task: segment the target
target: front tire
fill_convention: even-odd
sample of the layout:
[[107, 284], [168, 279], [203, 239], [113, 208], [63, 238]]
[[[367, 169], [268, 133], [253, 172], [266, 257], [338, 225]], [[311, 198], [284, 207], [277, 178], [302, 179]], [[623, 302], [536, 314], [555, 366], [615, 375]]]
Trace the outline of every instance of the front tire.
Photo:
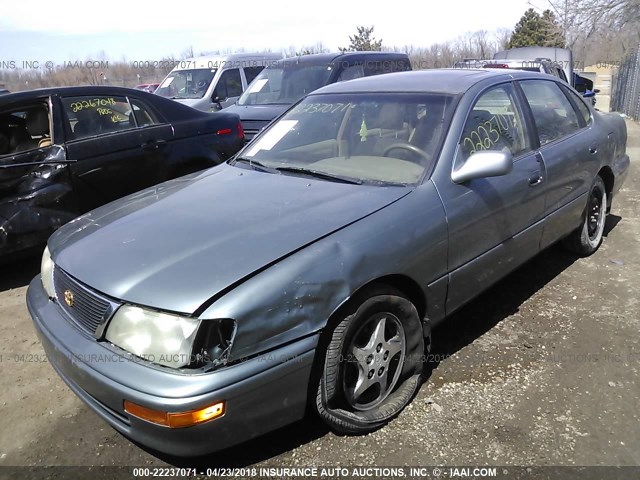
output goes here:
[[325, 351], [320, 351], [324, 361], [317, 388], [315, 406], [320, 417], [336, 432], [349, 434], [364, 434], [379, 428], [398, 414], [410, 401], [420, 386], [423, 366], [424, 348], [423, 330], [416, 308], [403, 294], [389, 287], [377, 286], [367, 289], [348, 303], [345, 316], [330, 333], [331, 337]]
[[602, 243], [606, 218], [607, 202], [607, 194], [604, 182], [600, 176], [597, 176], [590, 190], [581, 226], [563, 240], [563, 244], [566, 249], [581, 256], [587, 256], [592, 254], [599, 248]]

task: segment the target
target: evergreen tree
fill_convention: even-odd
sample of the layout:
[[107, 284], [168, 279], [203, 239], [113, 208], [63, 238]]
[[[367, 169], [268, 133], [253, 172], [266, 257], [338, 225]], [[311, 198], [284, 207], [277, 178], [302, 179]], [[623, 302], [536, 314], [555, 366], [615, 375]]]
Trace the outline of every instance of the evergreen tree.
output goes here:
[[362, 26], [357, 28], [357, 34], [353, 36], [349, 36], [350, 44], [347, 48], [340, 48], [340, 50], [344, 52], [349, 51], [379, 51], [382, 47], [382, 40], [375, 39], [372, 35], [374, 28], [373, 26], [367, 28], [367, 27]]
[[536, 12], [533, 8], [529, 8], [516, 25], [509, 43], [509, 48], [532, 46], [553, 47], [564, 47], [565, 43], [563, 33], [561, 28], [558, 24], [554, 14], [549, 10], [545, 10], [542, 15]]

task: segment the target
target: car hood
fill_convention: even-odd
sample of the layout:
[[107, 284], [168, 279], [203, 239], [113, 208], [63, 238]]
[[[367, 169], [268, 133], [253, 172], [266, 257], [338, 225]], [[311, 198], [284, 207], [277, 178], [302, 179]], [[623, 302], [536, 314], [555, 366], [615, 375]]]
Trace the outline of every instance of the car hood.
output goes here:
[[299, 249], [390, 204], [408, 193], [409, 188], [353, 185], [286, 175], [264, 173], [223, 164], [210, 170], [168, 182], [109, 204], [79, 218], [59, 229], [49, 240], [51, 255], [58, 266], [80, 281], [109, 296], [129, 302], [176, 312], [193, 313], [212, 297], [238, 284], [247, 277]]
[[224, 110], [224, 111], [236, 114], [240, 116], [241, 121], [252, 121], [269, 122], [281, 114], [291, 106], [289, 105], [252, 105], [248, 106], [232, 105]]
[[206, 104], [209, 105], [210, 103], [205, 98], [187, 99], [175, 98], [177, 99], [172, 99], [175, 101], [184, 105], [196, 108], [202, 104]]

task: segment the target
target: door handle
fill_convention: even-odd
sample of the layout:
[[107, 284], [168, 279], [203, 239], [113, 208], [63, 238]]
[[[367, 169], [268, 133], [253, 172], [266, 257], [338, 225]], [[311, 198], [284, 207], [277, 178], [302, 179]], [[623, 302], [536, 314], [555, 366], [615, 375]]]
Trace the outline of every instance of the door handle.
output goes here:
[[593, 146], [592, 146], [589, 148], [589, 152], [592, 154], [596, 154], [597, 152], [597, 145]]
[[155, 150], [166, 145], [166, 141], [164, 140], [152, 140], [147, 142], [146, 142], [141, 145], [142, 149], [147, 150]]
[[528, 182], [529, 186], [536, 186], [542, 183], [543, 179], [542, 175], [539, 173], [531, 177], [529, 177]]

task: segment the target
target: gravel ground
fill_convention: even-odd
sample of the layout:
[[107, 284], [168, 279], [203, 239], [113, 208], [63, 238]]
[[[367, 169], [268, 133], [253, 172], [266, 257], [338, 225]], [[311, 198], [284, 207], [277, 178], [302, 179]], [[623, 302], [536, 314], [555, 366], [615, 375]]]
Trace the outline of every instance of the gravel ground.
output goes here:
[[[331, 465], [640, 465], [640, 389], [638, 373], [640, 367], [639, 312], [637, 286], [640, 281], [640, 174], [634, 165], [607, 221], [607, 236], [599, 252], [586, 259], [575, 259], [556, 247], [548, 249], [463, 309], [434, 333], [433, 367], [415, 400], [396, 420], [375, 433], [360, 437], [337, 436], [312, 417], [250, 442], [208, 457], [185, 460], [156, 456], [130, 443], [85, 407], [49, 367], [25, 307], [26, 284], [39, 271], [39, 258], [0, 268], [0, 418], [4, 419], [0, 434], [0, 465], [109, 465], [292, 466]], [[629, 122], [629, 154], [634, 164], [640, 160], [640, 125]]]

